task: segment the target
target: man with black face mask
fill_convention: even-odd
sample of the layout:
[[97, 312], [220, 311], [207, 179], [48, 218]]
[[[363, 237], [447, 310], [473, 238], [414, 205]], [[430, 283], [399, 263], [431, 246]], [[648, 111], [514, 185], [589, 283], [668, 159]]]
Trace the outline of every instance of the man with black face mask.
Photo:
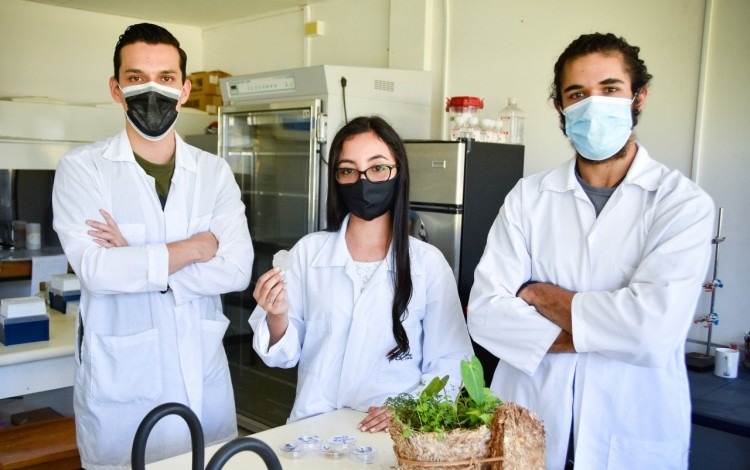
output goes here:
[[[176, 402], [189, 406], [200, 420], [208, 444], [229, 440], [237, 434], [234, 400], [222, 339], [229, 322], [221, 310], [220, 293], [244, 290], [250, 282], [253, 250], [239, 189], [227, 162], [184, 143], [173, 129], [182, 104], [188, 99], [191, 85], [186, 79], [186, 55], [173, 35], [160, 26], [145, 23], [130, 26], [119, 39], [114, 52], [114, 73], [109, 82], [112, 98], [123, 106], [125, 129], [118, 136], [70, 151], [59, 163], [53, 191], [54, 226], [69, 262], [82, 282], [76, 353], [78, 367], [73, 390], [78, 446], [84, 468], [130, 468], [130, 453], [136, 429], [146, 414], [161, 403]], [[164, 419], [151, 432], [145, 461], [149, 462], [190, 451], [190, 437], [186, 425], [180, 419]]]
[[648, 95], [649, 74], [637, 48], [611, 33], [581, 35], [567, 47], [556, 62], [551, 96], [575, 153], [571, 159], [556, 168], [522, 179], [508, 195], [488, 236], [487, 247], [478, 265], [468, 307], [468, 326], [473, 339], [500, 359], [491, 387], [503, 400], [514, 401], [537, 412], [545, 425], [547, 469], [608, 469], [687, 468], [690, 431], [690, 401], [683, 347], [695, 310], [711, 252], [711, 236], [715, 209], [710, 197], [693, 182], [652, 159], [632, 131]]

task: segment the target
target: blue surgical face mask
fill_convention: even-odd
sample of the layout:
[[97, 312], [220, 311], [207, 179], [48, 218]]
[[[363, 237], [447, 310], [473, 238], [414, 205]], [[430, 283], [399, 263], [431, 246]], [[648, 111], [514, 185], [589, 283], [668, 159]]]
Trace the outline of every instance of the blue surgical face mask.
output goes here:
[[623, 148], [631, 134], [633, 123], [631, 106], [634, 99], [600, 96], [591, 96], [564, 109], [566, 135], [570, 138], [573, 145], [580, 155], [587, 159], [597, 161], [609, 158]]
[[169, 87], [152, 82], [120, 88], [128, 107], [126, 117], [136, 131], [144, 138], [153, 141], [161, 140], [173, 127], [178, 116], [177, 105], [183, 90]]

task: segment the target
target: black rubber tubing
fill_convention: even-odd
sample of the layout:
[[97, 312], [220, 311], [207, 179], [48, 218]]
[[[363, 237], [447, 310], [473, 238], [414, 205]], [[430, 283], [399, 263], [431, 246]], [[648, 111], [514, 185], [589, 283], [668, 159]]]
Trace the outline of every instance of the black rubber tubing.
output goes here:
[[193, 411], [188, 407], [179, 403], [166, 403], [156, 407], [146, 415], [137, 429], [134, 440], [131, 455], [131, 465], [134, 470], [145, 470], [145, 453], [147, 440], [151, 431], [158, 421], [164, 417], [171, 414], [175, 414], [183, 418], [186, 422], [191, 434], [192, 458], [192, 466], [193, 470], [203, 470], [205, 457], [204, 438], [202, 427], [199, 420]]
[[241, 451], [251, 451], [257, 453], [263, 460], [268, 470], [283, 470], [278, 457], [272, 449], [264, 442], [256, 438], [248, 437], [234, 439], [227, 443], [218, 450], [209, 461], [206, 470], [220, 470], [233, 455]]

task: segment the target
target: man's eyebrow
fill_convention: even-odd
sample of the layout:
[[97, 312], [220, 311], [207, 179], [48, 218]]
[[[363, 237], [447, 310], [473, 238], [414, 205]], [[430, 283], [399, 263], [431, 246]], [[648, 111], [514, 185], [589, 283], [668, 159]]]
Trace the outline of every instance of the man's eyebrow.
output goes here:
[[[135, 68], [131, 68], [124, 70], [125, 73], [146, 74], [143, 70]], [[175, 70], [171, 69], [166, 69], [159, 72], [158, 73], [159, 75], [163, 75], [174, 74], [179, 73]]]
[[565, 89], [562, 91], [566, 93], [570, 91], [582, 89], [583, 87], [583, 86], [578, 84], [574, 84], [565, 88]]
[[[608, 78], [599, 82], [600, 85], [622, 84], [626, 83], [622, 80], [617, 78]], [[579, 84], [574, 84], [565, 88], [562, 92], [566, 93], [570, 91], [583, 89], [583, 86]]]

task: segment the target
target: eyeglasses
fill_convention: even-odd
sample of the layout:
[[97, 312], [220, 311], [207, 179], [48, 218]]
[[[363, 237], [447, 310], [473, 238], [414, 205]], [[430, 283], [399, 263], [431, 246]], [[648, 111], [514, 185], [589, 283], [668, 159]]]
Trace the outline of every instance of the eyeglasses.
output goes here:
[[336, 180], [339, 184], [346, 185], [357, 183], [363, 173], [367, 180], [373, 183], [383, 183], [389, 180], [393, 169], [398, 167], [396, 164], [391, 165], [379, 164], [366, 169], [367, 170], [362, 171], [352, 168], [338, 168], [335, 173]]

